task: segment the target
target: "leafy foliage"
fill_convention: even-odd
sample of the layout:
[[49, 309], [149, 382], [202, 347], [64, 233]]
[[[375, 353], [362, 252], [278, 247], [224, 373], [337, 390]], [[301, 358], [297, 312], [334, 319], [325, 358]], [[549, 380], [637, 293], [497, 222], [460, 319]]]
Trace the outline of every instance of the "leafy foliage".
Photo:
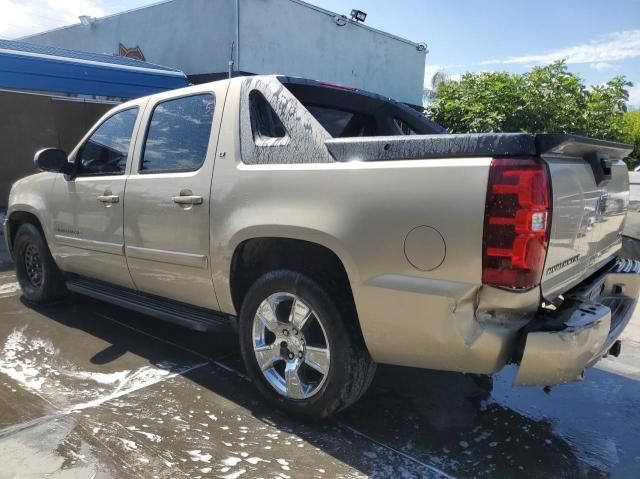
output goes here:
[[630, 123], [626, 116], [626, 103], [629, 97], [627, 88], [633, 85], [622, 76], [616, 76], [605, 84], [587, 88], [579, 76], [569, 72], [565, 62], [559, 61], [547, 66], [537, 67], [524, 74], [513, 74], [501, 72], [465, 73], [459, 81], [446, 80], [438, 82], [431, 93], [427, 112], [433, 120], [441, 124], [454, 133], [473, 132], [540, 132], [569, 133], [616, 141], [629, 141]]
[[625, 134], [624, 142], [634, 145], [634, 150], [630, 157], [633, 164], [629, 167], [634, 167], [640, 164], [640, 110], [626, 112], [624, 119], [624, 136]]

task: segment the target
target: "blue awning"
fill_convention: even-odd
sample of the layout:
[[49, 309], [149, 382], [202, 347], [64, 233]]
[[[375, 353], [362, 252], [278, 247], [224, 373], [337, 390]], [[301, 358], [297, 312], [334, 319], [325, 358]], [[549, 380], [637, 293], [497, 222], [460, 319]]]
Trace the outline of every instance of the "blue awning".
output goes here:
[[184, 73], [177, 70], [124, 57], [84, 52], [15, 41], [0, 40], [0, 88], [5, 89], [50, 92], [66, 94], [78, 94], [129, 99], [186, 86], [188, 81]]

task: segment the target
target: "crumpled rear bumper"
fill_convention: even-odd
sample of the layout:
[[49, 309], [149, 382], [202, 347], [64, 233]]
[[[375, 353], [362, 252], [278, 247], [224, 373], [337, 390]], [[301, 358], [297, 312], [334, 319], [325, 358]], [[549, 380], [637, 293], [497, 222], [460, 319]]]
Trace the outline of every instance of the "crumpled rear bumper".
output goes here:
[[564, 383], [582, 378], [585, 370], [607, 354], [630, 320], [636, 305], [640, 291], [640, 260], [620, 259], [612, 266], [564, 295], [565, 301], [558, 310], [538, 314], [523, 332], [520, 354], [517, 360], [519, 369], [514, 381], [515, 385], [532, 385], [544, 386]]

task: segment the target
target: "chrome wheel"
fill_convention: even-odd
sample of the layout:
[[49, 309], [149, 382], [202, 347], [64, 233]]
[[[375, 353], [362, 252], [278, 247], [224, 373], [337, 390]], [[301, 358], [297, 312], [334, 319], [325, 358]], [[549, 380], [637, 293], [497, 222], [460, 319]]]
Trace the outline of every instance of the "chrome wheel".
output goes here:
[[306, 399], [316, 394], [326, 381], [330, 366], [330, 354], [328, 338], [321, 320], [305, 301], [296, 295], [285, 292], [272, 294], [260, 304], [253, 320], [253, 348], [258, 365], [264, 376], [270, 384], [279, 394], [292, 399]]
[[43, 279], [42, 268], [42, 263], [38, 248], [33, 243], [29, 243], [24, 250], [24, 264], [27, 277], [31, 284], [36, 288], [41, 288]]

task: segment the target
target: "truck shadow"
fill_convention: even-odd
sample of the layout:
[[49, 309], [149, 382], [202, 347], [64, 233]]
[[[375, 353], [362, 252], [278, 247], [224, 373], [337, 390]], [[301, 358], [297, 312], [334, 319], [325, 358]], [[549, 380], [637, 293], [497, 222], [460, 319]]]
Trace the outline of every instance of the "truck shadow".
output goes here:
[[[0, 273], [1, 273], [13, 270], [14, 268], [13, 262], [11, 260], [10, 256], [4, 247], [0, 244]], [[5, 242], [4, 241], [4, 236], [0, 235], [0, 243]]]
[[[360, 402], [334, 419], [318, 424], [304, 424], [275, 411], [262, 401], [253, 386], [241, 377], [243, 369], [233, 333], [207, 334], [195, 332], [89, 299], [76, 297], [63, 304], [44, 307], [24, 304], [28, 307], [68, 328], [78, 329], [111, 344], [88, 359], [96, 365], [106, 364], [129, 351], [157, 366], [165, 361], [167, 343], [212, 360], [212, 366], [185, 373], [184, 377], [247, 410], [257, 419], [303, 439], [331, 456], [371, 477], [398, 477], [409, 471], [404, 477], [422, 477], [431, 467], [457, 477], [589, 477], [609, 477], [612, 463], [605, 457], [601, 460], [585, 457], [585, 449], [600, 447], [597, 442], [583, 446], [558, 433], [551, 419], [521, 412], [494, 398], [495, 379], [487, 377], [386, 366], [380, 366], [371, 389]], [[631, 382], [619, 387], [633, 387], [640, 395], [640, 386], [636, 382], [616, 376], [617, 383]], [[152, 335], [163, 347], [133, 332], [130, 328]], [[117, 318], [121, 325], [97, 316], [97, 309], [104, 315]], [[381, 462], [387, 464], [387, 468], [380, 469]]]

